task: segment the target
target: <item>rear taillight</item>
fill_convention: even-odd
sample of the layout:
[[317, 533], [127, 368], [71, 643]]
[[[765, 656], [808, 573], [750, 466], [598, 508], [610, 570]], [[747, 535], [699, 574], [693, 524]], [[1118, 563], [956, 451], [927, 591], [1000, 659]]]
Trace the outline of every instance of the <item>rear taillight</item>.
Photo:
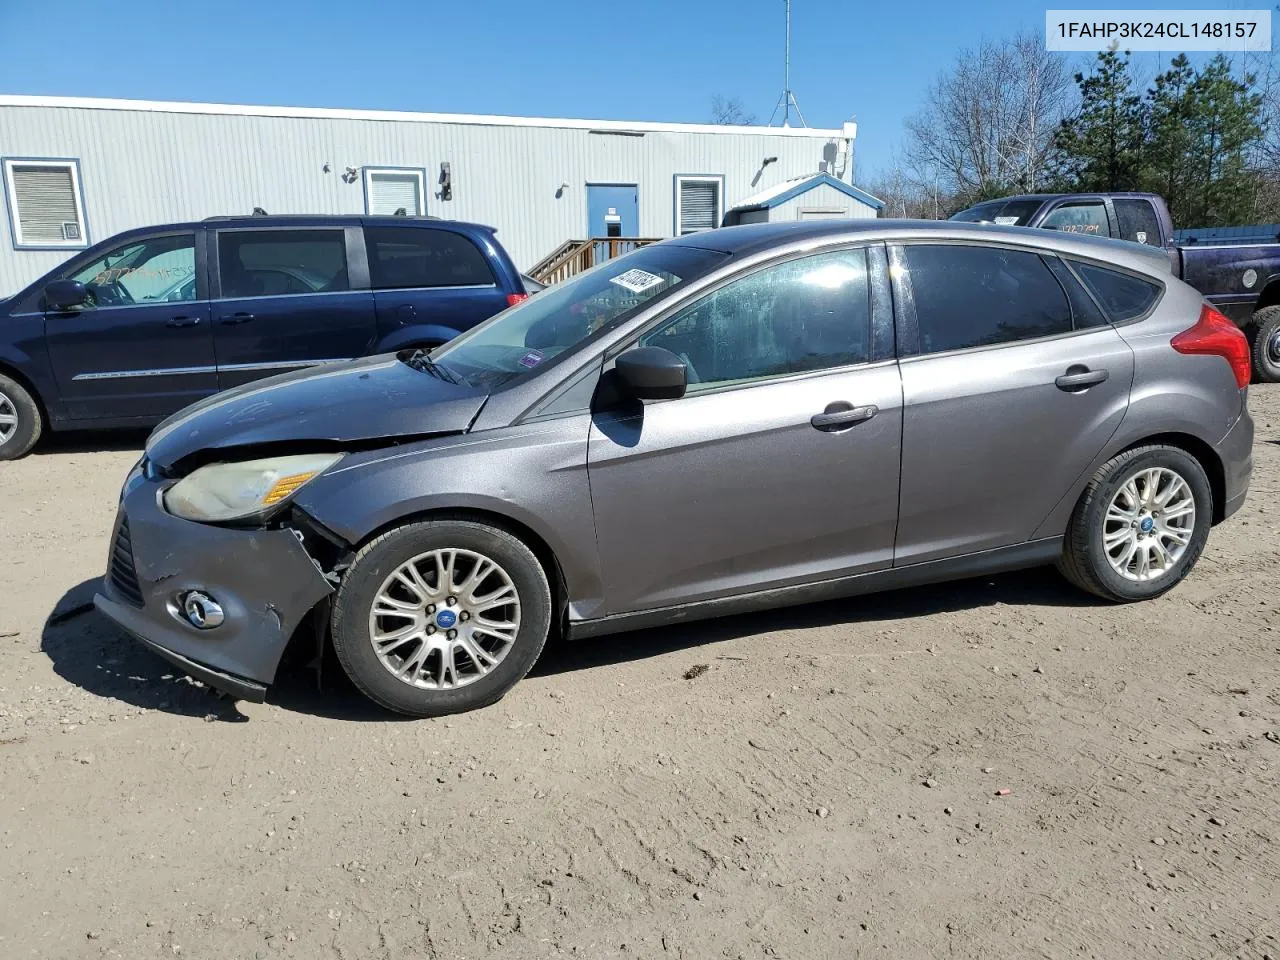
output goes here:
[[507, 301], [509, 308], [528, 299], [528, 294], [524, 293], [512, 293], [507, 295]]
[[1206, 303], [1202, 307], [1199, 319], [1195, 325], [1172, 338], [1171, 345], [1179, 353], [1191, 355], [1213, 355], [1223, 357], [1230, 365], [1239, 388], [1244, 389], [1251, 381], [1250, 347], [1246, 336], [1231, 320]]

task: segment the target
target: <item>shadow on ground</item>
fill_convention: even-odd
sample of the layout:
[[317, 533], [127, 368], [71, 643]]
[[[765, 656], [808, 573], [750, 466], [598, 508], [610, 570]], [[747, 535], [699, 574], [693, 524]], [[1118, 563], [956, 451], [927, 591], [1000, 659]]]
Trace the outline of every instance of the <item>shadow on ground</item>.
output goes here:
[[89, 431], [47, 432], [34, 449], [33, 455], [67, 454], [112, 451], [142, 451], [150, 429], [129, 429], [114, 431]]
[[[961, 611], [999, 604], [1017, 605], [1088, 606], [1098, 602], [1066, 584], [1053, 570], [1045, 568], [871, 595], [608, 636], [601, 639], [551, 642], [530, 675], [551, 676], [627, 662], [763, 633], [880, 621], [907, 621], [933, 613]], [[142, 708], [225, 722], [248, 721], [233, 700], [186, 677], [181, 671], [134, 641], [91, 607], [98, 580], [89, 580], [67, 591], [45, 623], [41, 645], [59, 676], [93, 694]], [[323, 663], [322, 685], [308, 664], [310, 652], [301, 635], [291, 645], [267, 701], [292, 712], [356, 722], [382, 722], [401, 718], [378, 707], [362, 696], [347, 679], [330, 650]]]
[[975, 609], [996, 604], [1083, 607], [1102, 603], [1066, 583], [1052, 567], [970, 579], [747, 614], [576, 641], [549, 644], [530, 676], [547, 676], [621, 663], [764, 633], [825, 627], [845, 623], [864, 623], [880, 621], [907, 621], [930, 614]]

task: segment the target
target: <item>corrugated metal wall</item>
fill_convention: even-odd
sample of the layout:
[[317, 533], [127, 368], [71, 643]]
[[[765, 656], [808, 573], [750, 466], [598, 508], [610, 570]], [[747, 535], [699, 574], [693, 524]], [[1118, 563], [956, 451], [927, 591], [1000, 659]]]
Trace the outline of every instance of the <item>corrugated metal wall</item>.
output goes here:
[[769, 210], [769, 220], [775, 222], [796, 220], [800, 211], [805, 209], [822, 210], [841, 210], [845, 216], [852, 218], [875, 218], [878, 212], [872, 207], [839, 191], [828, 184], [822, 184], [774, 207]]
[[[635, 183], [639, 187], [640, 235], [665, 238], [673, 233], [674, 174], [724, 174], [726, 207], [771, 183], [819, 170], [826, 146], [839, 132], [815, 130], [811, 136], [724, 132], [646, 132], [642, 137], [577, 129], [419, 121], [207, 114], [96, 108], [1, 105], [0, 110], [0, 157], [72, 157], [80, 159], [89, 240], [94, 243], [126, 228], [225, 214], [247, 214], [257, 205], [272, 213], [364, 213], [363, 182], [344, 183], [340, 174], [348, 167], [381, 166], [426, 168], [429, 215], [491, 223], [521, 269], [529, 267], [565, 240], [586, 236], [586, 183]], [[0, 221], [0, 295], [14, 292], [69, 257], [68, 251], [15, 251], [7, 216]], [[451, 164], [452, 200], [444, 203], [433, 195], [443, 161]], [[761, 169], [762, 159], [775, 156], [779, 159]]]

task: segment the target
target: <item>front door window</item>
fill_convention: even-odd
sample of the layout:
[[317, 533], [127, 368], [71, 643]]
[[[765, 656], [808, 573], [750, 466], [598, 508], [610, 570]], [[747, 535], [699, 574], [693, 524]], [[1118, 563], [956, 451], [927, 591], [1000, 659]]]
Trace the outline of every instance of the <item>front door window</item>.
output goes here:
[[88, 294], [84, 307], [89, 309], [169, 302], [192, 301], [196, 299], [194, 234], [177, 234], [149, 238], [122, 245], [75, 271], [69, 278], [84, 283]]

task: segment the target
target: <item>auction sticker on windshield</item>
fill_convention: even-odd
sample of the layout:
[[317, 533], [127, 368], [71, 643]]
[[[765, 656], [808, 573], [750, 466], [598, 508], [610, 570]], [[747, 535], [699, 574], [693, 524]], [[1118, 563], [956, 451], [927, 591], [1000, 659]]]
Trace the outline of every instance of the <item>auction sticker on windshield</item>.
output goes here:
[[609, 281], [634, 293], [638, 293], [664, 282], [664, 278], [638, 268], [633, 268], [616, 277]]

